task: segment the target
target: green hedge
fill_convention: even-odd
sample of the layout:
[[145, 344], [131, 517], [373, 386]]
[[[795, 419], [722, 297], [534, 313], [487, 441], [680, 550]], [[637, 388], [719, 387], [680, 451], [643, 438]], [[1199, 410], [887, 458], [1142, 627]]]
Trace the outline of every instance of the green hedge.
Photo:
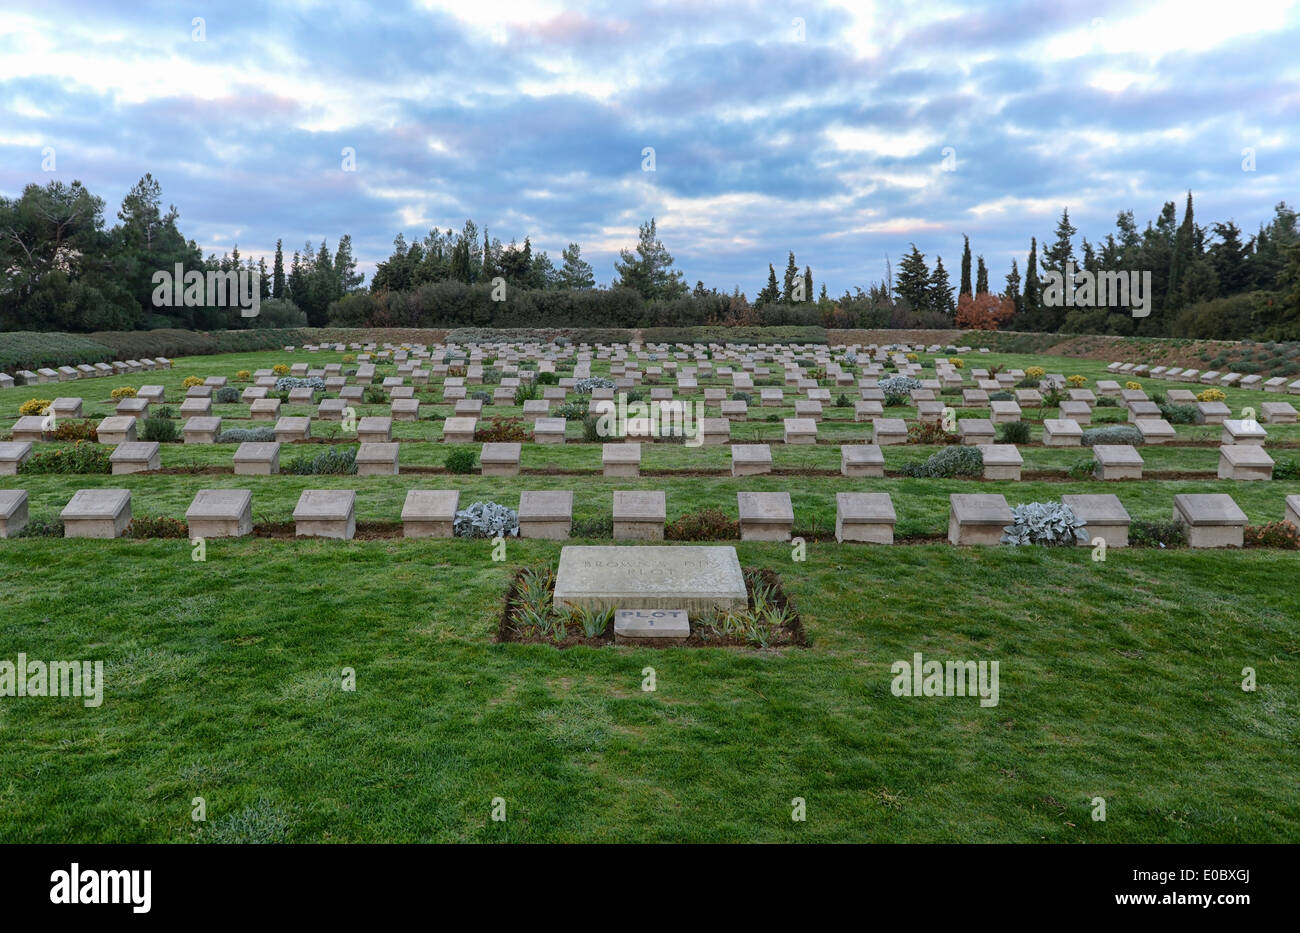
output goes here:
[[767, 343], [828, 344], [828, 335], [824, 328], [816, 326], [729, 327], [718, 326], [664, 327], [648, 327], [641, 331], [644, 341], [648, 343], [721, 343], [752, 344]]
[[83, 335], [55, 332], [36, 332], [17, 331], [13, 332], [0, 332], [0, 371], [12, 374], [22, 369], [35, 370], [39, 368], [107, 362], [118, 358], [114, 349], [102, 342]]

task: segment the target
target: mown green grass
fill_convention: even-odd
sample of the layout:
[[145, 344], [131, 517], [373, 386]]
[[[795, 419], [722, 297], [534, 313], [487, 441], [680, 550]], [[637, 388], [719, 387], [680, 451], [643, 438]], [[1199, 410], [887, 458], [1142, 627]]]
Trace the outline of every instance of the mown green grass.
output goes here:
[[[945, 544], [879, 547], [812, 542], [802, 563], [782, 544], [737, 543], [742, 563], [777, 570], [801, 612], [811, 648], [779, 651], [551, 647], [493, 643], [504, 590], [519, 565], [559, 560], [559, 543], [511, 540], [500, 563], [486, 541], [208, 540], [205, 563], [192, 561], [189, 541], [0, 540], [0, 656], [105, 661], [104, 705], [90, 710], [74, 699], [0, 697], [0, 841], [804, 841], [1296, 842], [1300, 833], [1294, 776], [1300, 769], [1299, 556], [1287, 551], [1111, 550], [1103, 563], [1082, 549], [953, 548]], [[600, 477], [599, 448], [571, 437], [564, 447], [524, 445], [524, 470], [586, 471], [507, 478], [410, 473], [395, 477], [25, 476], [0, 478], [0, 487], [28, 489], [33, 517], [54, 517], [78, 487], [131, 488], [136, 514], [182, 516], [198, 488], [253, 488], [255, 521], [287, 522], [302, 488], [355, 488], [359, 521], [397, 521], [407, 489], [444, 488], [514, 506], [522, 489], [574, 489], [577, 521], [608, 517], [614, 488], [666, 489], [669, 519], [707, 506], [735, 513], [738, 490], [789, 490], [799, 531], [823, 533], [833, 528], [836, 491], [890, 491], [903, 535], [942, 533], [951, 492], [1002, 491], [1012, 504], [1077, 492], [1116, 492], [1135, 518], [1168, 519], [1176, 492], [1229, 492], [1256, 523], [1277, 520], [1299, 481], [986, 482], [838, 477], [839, 446], [773, 447], [777, 470], [826, 470], [824, 475], [729, 477], [727, 449], [643, 444], [643, 469], [680, 473], [622, 481]], [[89, 414], [107, 414], [111, 387], [161, 382], [178, 407], [181, 379], [308, 359], [315, 366], [340, 356], [262, 353], [179, 360], [174, 371], [0, 391], [0, 418], [9, 419], [24, 398], [84, 395]], [[929, 660], [999, 660], [1001, 704], [981, 709], [976, 698], [898, 698], [890, 692], [890, 665], [919, 651]], [[447, 406], [431, 401], [426, 422], [397, 426], [404, 465], [437, 467], [451, 447], [437, 442]], [[1213, 472], [1218, 442], [1203, 448], [1143, 447], [1148, 471]], [[1105, 379], [1104, 363], [970, 353], [967, 367], [998, 361]], [[164, 446], [164, 467], [228, 465], [235, 446]], [[1025, 469], [1062, 470], [1090, 453], [1027, 446]], [[843, 422], [823, 428], [836, 441], [868, 440], [867, 426]], [[736, 439], [780, 437], [780, 423], [736, 425]], [[888, 470], [934, 449], [886, 447]], [[1233, 408], [1282, 397], [1228, 389]], [[791, 798], [807, 799], [807, 823], [791, 822]], [[208, 823], [190, 820], [193, 797], [207, 801]], [[1092, 821], [1092, 797], [1107, 799], [1107, 821]], [[1243, 667], [1256, 669], [1259, 690], [1241, 690]], [[489, 819], [494, 797], [506, 799], [507, 821]], [[356, 669], [357, 691], [341, 690], [342, 668]], [[658, 690], [641, 691], [646, 666], [654, 667]]]
[[[1300, 830], [1294, 775], [1300, 765], [1294, 553], [1113, 551], [1099, 564], [1088, 551], [814, 546], [800, 565], [783, 545], [739, 544], [742, 563], [777, 568], [802, 613], [813, 647], [788, 651], [573, 649], [491, 643], [510, 571], [521, 564], [558, 559], [555, 542], [511, 541], [506, 563], [492, 563], [487, 542], [209, 541], [206, 563], [193, 563], [187, 542], [8, 541], [0, 568], [6, 601], [0, 655], [105, 660], [105, 700], [96, 710], [68, 698], [0, 700], [0, 838], [4, 841], [185, 841], [195, 838], [191, 798], [204, 797], [212, 827], [246, 810], [284, 822], [293, 841], [1127, 841], [1296, 841]], [[890, 664], [918, 652], [935, 659], [999, 660], [1001, 701], [989, 709], [974, 699], [902, 698], [890, 694]], [[790, 821], [792, 797], [808, 800], [808, 822]], [[1258, 692], [1240, 690], [1245, 665], [1258, 670]], [[1092, 822], [1090, 800], [1106, 798], [1108, 821]], [[495, 796], [507, 801], [506, 823], [488, 818]], [[339, 689], [344, 666], [357, 671], [356, 692]], [[646, 666], [656, 671], [657, 691], [640, 690]]]

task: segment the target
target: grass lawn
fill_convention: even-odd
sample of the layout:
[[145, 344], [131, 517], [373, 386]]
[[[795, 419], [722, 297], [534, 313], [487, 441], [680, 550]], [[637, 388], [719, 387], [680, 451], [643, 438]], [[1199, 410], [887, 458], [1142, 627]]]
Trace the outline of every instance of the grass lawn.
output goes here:
[[[889, 491], [903, 536], [942, 533], [951, 492], [1002, 492], [1013, 504], [1079, 492], [1115, 492], [1135, 518], [1168, 520], [1176, 492], [1229, 492], [1255, 523], [1278, 520], [1300, 481], [1216, 481], [1217, 429], [1179, 425], [1179, 438], [1201, 446], [1141, 448], [1149, 472], [1207, 473], [1205, 478], [1104, 483], [1053, 476], [1018, 482], [839, 477], [839, 442], [868, 441], [870, 427], [828, 408], [823, 445], [785, 448], [770, 413], [790, 417], [795, 390], [786, 387], [790, 408], [759, 409], [732, 436], [772, 440], [777, 473], [732, 479], [727, 448], [645, 444], [640, 480], [604, 479], [597, 444], [582, 443], [578, 424], [564, 446], [524, 445], [523, 477], [499, 478], [431, 472], [385, 477], [238, 476], [184, 471], [228, 466], [236, 445], [164, 445], [165, 475], [0, 477], [0, 488], [28, 489], [33, 517], [53, 518], [77, 488], [131, 488], [135, 514], [182, 516], [198, 488], [253, 488], [255, 522], [287, 522], [303, 488], [355, 488], [358, 521], [396, 521], [409, 488], [459, 488], [462, 504], [489, 498], [515, 507], [521, 489], [574, 489], [576, 521], [607, 519], [614, 488], [665, 489], [669, 519], [712, 505], [735, 516], [738, 490], [789, 490], [799, 531], [813, 538], [801, 563], [784, 544], [736, 543], [742, 564], [776, 570], [801, 614], [811, 647], [776, 651], [734, 649], [557, 648], [494, 642], [504, 591], [518, 566], [559, 560], [560, 542], [510, 540], [502, 563], [485, 540], [208, 540], [206, 562], [193, 562], [188, 540], [0, 540], [0, 658], [103, 660], [104, 701], [94, 709], [73, 698], [0, 697], [0, 842], [380, 841], [531, 841], [1300, 842], [1300, 672], [1300, 552], [1116, 549], [1095, 563], [1088, 548], [954, 548], [944, 544], [857, 546], [830, 543], [837, 491]], [[26, 398], [83, 395], [90, 418], [108, 414], [112, 387], [162, 383], [177, 408], [185, 375], [227, 375], [290, 361], [339, 361], [340, 354], [263, 353], [181, 359], [171, 371], [0, 391], [0, 431]], [[928, 660], [999, 661], [1001, 702], [893, 696], [891, 666], [919, 652]], [[395, 425], [403, 465], [439, 468], [451, 446], [438, 441], [448, 406], [438, 390], [423, 395], [422, 422]], [[1093, 361], [970, 353], [967, 368], [997, 362], [1127, 382]], [[1024, 446], [1025, 470], [1063, 471], [1090, 453]], [[1300, 455], [1300, 429], [1266, 424], [1278, 458]], [[1288, 397], [1227, 389], [1233, 409]], [[935, 448], [888, 447], [887, 470]], [[790, 820], [794, 797], [806, 799], [807, 822]], [[207, 822], [191, 821], [194, 797], [205, 799]], [[1255, 669], [1258, 690], [1242, 691], [1244, 667]], [[1096, 796], [1106, 799], [1106, 822], [1091, 819]], [[493, 799], [504, 798], [507, 820], [492, 821]], [[342, 689], [344, 667], [355, 669], [355, 691]], [[1140, 378], [1148, 392], [1181, 386]], [[641, 689], [652, 666], [657, 689]]]

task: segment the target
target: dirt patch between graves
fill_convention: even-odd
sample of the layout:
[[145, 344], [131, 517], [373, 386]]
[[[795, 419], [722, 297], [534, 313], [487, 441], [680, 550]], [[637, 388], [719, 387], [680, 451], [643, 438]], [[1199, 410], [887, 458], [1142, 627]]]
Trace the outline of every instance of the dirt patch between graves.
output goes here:
[[[373, 540], [403, 538], [403, 526], [401, 522], [370, 521], [356, 523], [354, 540]], [[276, 539], [296, 539], [295, 522], [278, 522], [276, 523], [255, 523], [252, 531], [253, 537]]]
[[[810, 645], [797, 609], [784, 590], [780, 576], [769, 568], [743, 568], [749, 600], [749, 608], [739, 613], [715, 613], [692, 619], [690, 637], [685, 641], [670, 645], [639, 644], [634, 647], [739, 648], [770, 650]], [[562, 649], [582, 645], [595, 647], [615, 645], [612, 612], [601, 635], [587, 636], [576, 620], [563, 620], [562, 637], [558, 628], [549, 635], [518, 621], [526, 602], [522, 592], [531, 572], [537, 572], [540, 568], [519, 568], [512, 577], [506, 591], [495, 640], [501, 642], [543, 644]], [[549, 607], [554, 587], [554, 571], [546, 571], [544, 601]], [[770, 608], [770, 614], [764, 614], [758, 604], [761, 600]], [[552, 609], [550, 622], [558, 621]]]

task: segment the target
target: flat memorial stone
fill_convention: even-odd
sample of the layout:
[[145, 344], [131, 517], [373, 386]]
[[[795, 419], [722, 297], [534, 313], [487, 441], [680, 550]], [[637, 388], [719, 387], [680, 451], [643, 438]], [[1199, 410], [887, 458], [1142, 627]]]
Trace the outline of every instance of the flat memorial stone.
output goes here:
[[571, 530], [573, 493], [567, 490], [521, 491], [518, 515], [520, 538], [539, 538], [556, 540], [568, 538]]
[[113, 475], [121, 475], [159, 470], [160, 466], [160, 442], [141, 442], [137, 441], [119, 444], [110, 456], [111, 470]]
[[481, 476], [515, 476], [520, 474], [521, 443], [517, 442], [490, 442], [483, 444], [480, 455]]
[[239, 537], [249, 535], [252, 530], [251, 505], [252, 491], [244, 489], [210, 489], [198, 491], [187, 511], [186, 518], [191, 538], [227, 537]]
[[615, 611], [614, 632], [616, 644], [678, 644], [686, 641], [690, 634], [688, 613], [681, 609], [620, 609]]
[[18, 489], [2, 489], [0, 493], [0, 538], [6, 538], [15, 536], [25, 528], [28, 523], [28, 494], [26, 490]]
[[1220, 447], [1220, 457], [1217, 474], [1219, 479], [1248, 480], [1271, 480], [1275, 462], [1262, 446], [1255, 444], [1239, 444], [1226, 444]]
[[[14, 442], [39, 442], [45, 439], [47, 421], [46, 416], [34, 415], [30, 416], [20, 416], [15, 422], [11, 430], [11, 437]], [[134, 421], [132, 417], [131, 422], [134, 431]]]
[[137, 422], [133, 416], [119, 416], [115, 415], [104, 418], [98, 425], [96, 431], [99, 443], [107, 445], [114, 445], [136, 441]]
[[1101, 480], [1141, 479], [1144, 463], [1142, 458], [1135, 447], [1131, 445], [1094, 445], [1092, 449], [1095, 462], [1094, 476]]
[[613, 536], [615, 540], [663, 540], [666, 517], [666, 493], [660, 490], [615, 490], [613, 494]]
[[739, 444], [731, 446], [732, 468], [732, 476], [741, 476], [763, 474], [771, 472], [772, 468], [772, 457], [769, 445], [765, 444]]
[[355, 533], [355, 492], [351, 490], [332, 489], [328, 490], [309, 490], [303, 491], [293, 513], [296, 536], [324, 537], [347, 540], [353, 538]]
[[790, 539], [794, 520], [791, 498], [788, 492], [738, 492], [739, 521], [742, 540], [767, 541], [786, 541]]
[[32, 454], [32, 443], [28, 441], [20, 442], [0, 442], [0, 475], [16, 475], [21, 464]]
[[1285, 498], [1285, 520], [1300, 529], [1300, 495], [1292, 495]]
[[843, 476], [858, 477], [884, 477], [884, 456], [879, 444], [852, 444], [841, 446], [841, 472]]
[[1013, 516], [1004, 496], [996, 494], [950, 494], [950, 518], [948, 536], [950, 544], [956, 545], [999, 544], [1005, 527], [1013, 524]]
[[836, 497], [837, 505], [836, 538], [839, 543], [846, 541], [885, 544], [892, 544], [896, 515], [889, 493], [871, 493], [839, 492]]
[[235, 475], [273, 475], [279, 473], [280, 442], [242, 442], [233, 457]]
[[220, 432], [222, 420], [220, 417], [190, 417], [183, 427], [184, 443], [189, 444], [215, 444], [216, 437]]
[[91, 538], [115, 538], [121, 536], [131, 521], [131, 494], [128, 489], [79, 489], [59, 515], [64, 523], [64, 535], [68, 538], [84, 537]]
[[1131, 521], [1130, 515], [1117, 497], [1111, 494], [1075, 494], [1061, 496], [1062, 503], [1070, 508], [1085, 525], [1085, 537], [1076, 540], [1078, 546], [1090, 546], [1093, 540], [1099, 537], [1103, 539], [1108, 548], [1128, 546], [1129, 528]]
[[1179, 494], [1174, 497], [1173, 519], [1186, 525], [1189, 547], [1200, 548], [1242, 547], [1247, 517], [1231, 497], [1225, 494]]
[[632, 441], [627, 443], [609, 443], [602, 445], [602, 457], [603, 473], [604, 477], [634, 478], [639, 477], [641, 454], [640, 444]]
[[682, 609], [692, 613], [715, 609], [745, 608], [748, 604], [747, 590], [735, 548], [730, 546], [669, 545], [665, 546], [567, 546], [562, 549], [554, 589], [555, 608], [574, 606], [592, 609]]
[[454, 533], [454, 521], [460, 495], [458, 490], [409, 490], [401, 514], [403, 525], [403, 536], [409, 538], [452, 537]]
[[359, 445], [356, 455], [357, 475], [397, 475], [399, 471], [398, 455], [400, 445], [396, 443], [373, 443], [367, 442]]

